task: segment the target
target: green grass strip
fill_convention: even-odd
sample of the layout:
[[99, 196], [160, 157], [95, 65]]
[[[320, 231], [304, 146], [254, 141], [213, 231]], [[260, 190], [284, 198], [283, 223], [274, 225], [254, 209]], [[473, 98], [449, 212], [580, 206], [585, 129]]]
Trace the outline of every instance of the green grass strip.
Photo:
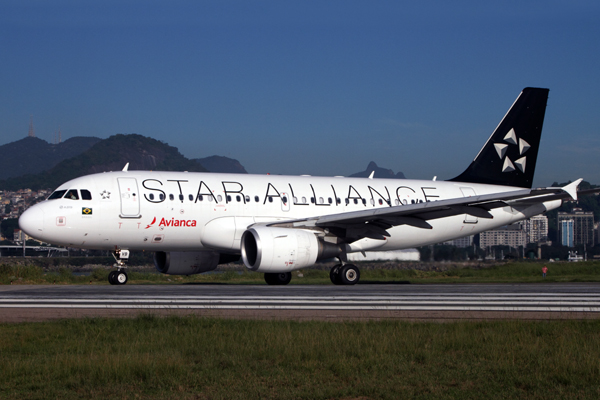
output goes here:
[[[413, 268], [403, 269], [389, 268], [390, 263], [358, 263], [361, 273], [361, 283], [491, 283], [600, 282], [600, 262], [589, 261], [576, 263], [560, 262], [543, 264], [539, 262], [512, 262], [504, 264], [490, 265], [484, 264], [466, 267], [450, 265], [443, 263], [431, 270], [420, 270], [417, 262]], [[56, 272], [45, 272], [41, 267], [34, 265], [11, 265], [1, 264], [0, 269], [0, 284], [108, 284], [107, 278], [110, 268], [98, 268], [93, 270], [90, 275], [82, 276], [73, 275], [71, 268], [63, 267]], [[221, 273], [214, 273], [185, 276], [175, 276], [156, 273], [128, 271], [130, 283], [139, 284], [221, 283], [242, 284], [265, 284], [263, 274], [250, 271], [240, 265], [238, 270], [227, 270]], [[331, 284], [329, 277], [329, 270], [317, 268], [293, 271], [291, 284]], [[546, 264], [549, 269], [547, 277], [542, 279], [541, 267]]]
[[600, 394], [600, 321], [408, 323], [399, 321], [365, 322], [318, 322], [262, 321], [143, 316], [133, 319], [82, 319], [40, 323], [0, 324], [0, 399], [92, 398], [117, 399], [385, 399], [411, 398], [434, 399], [495, 399], [518, 398], [533, 399], [598, 398]]

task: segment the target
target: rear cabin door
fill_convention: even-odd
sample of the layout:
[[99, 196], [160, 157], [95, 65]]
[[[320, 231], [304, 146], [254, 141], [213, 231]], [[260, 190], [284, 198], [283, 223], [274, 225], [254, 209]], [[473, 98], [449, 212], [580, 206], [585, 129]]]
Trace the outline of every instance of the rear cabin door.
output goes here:
[[118, 182], [121, 202], [121, 212], [120, 217], [125, 218], [140, 218], [140, 206], [139, 193], [136, 178], [118, 178]]
[[[473, 188], [469, 187], [461, 187], [460, 189], [464, 197], [468, 197], [475, 196], [476, 194]], [[467, 224], [477, 224], [478, 220], [478, 218], [467, 214], [465, 214], [463, 222]]]

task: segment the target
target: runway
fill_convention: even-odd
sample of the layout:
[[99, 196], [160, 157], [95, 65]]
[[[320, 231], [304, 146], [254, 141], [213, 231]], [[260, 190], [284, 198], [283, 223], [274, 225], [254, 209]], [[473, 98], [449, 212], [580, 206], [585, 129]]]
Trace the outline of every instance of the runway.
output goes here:
[[193, 314], [212, 317], [288, 319], [398, 319], [417, 320], [426, 319], [443, 320], [466, 319], [581, 319], [600, 318], [600, 283], [569, 283], [565, 284], [459, 284], [429, 285], [391, 284], [364, 284], [353, 286], [313, 285], [297, 285], [279, 286], [210, 284], [188, 285], [127, 285], [123, 286], [93, 285], [16, 285], [0, 287], [0, 322], [36, 321], [60, 318], [110, 316], [130, 316], [142, 313], [163, 314]]

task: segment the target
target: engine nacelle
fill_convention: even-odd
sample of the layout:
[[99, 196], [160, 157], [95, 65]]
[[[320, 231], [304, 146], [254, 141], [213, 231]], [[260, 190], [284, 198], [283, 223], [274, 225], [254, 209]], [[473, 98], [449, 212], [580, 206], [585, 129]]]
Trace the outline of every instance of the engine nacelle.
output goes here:
[[313, 265], [319, 256], [320, 248], [318, 240], [314, 233], [305, 230], [286, 228], [278, 228], [263, 226], [256, 226], [245, 231], [241, 240], [241, 251], [243, 261], [247, 268], [259, 272], [288, 272]]
[[202, 252], [155, 252], [154, 257], [154, 263], [157, 270], [163, 274], [178, 275], [188, 275], [197, 274], [213, 270], [217, 267], [221, 255], [218, 252], [204, 251]]

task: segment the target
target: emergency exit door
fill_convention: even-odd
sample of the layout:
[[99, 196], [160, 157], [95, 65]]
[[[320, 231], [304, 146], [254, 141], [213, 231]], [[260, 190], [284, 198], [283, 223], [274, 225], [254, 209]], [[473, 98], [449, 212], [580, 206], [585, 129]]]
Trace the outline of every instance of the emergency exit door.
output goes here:
[[[460, 189], [463, 195], [463, 197], [469, 197], [476, 196], [476, 194], [473, 188], [469, 187], [461, 187]], [[467, 214], [465, 214], [463, 222], [467, 224], [477, 224], [478, 220], [478, 218]]]

